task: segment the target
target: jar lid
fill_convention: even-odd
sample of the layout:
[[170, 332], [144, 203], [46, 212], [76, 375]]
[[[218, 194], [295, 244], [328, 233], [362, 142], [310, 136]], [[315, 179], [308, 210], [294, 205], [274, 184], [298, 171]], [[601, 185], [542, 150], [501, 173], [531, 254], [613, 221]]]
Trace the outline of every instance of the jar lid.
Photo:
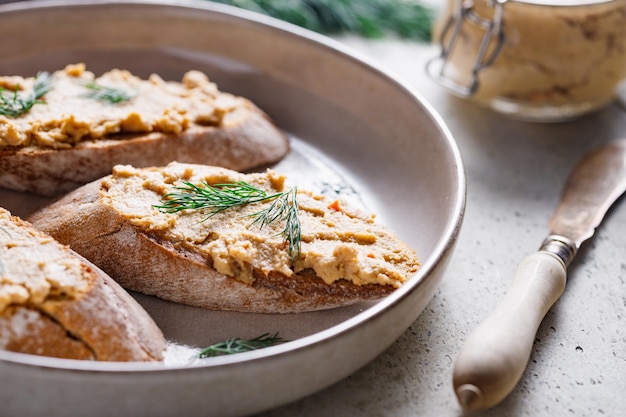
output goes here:
[[610, 3], [621, 1], [619, 0], [507, 0], [496, 0], [502, 3], [510, 2], [514, 2], [531, 4], [535, 5], [556, 6], [585, 6]]
[[[439, 56], [428, 61], [426, 65], [426, 72], [433, 79], [457, 94], [465, 97], [473, 95], [476, 91], [479, 84], [478, 73], [493, 63], [499, 54], [504, 42], [504, 33], [502, 29], [503, 13], [507, 3], [517, 3], [551, 7], [566, 7], [577, 6], [582, 7], [605, 4], [613, 4], [617, 7], [621, 7], [626, 4], [626, 0], [484, 0], [488, 5], [493, 7], [494, 12], [492, 17], [486, 18], [476, 13], [473, 1], [456, 0], [455, 4], [458, 10], [450, 15], [443, 28], [442, 32], [439, 36], [442, 48]], [[449, 57], [460, 34], [460, 29], [465, 21], [469, 21], [479, 26], [484, 30], [484, 34], [480, 40], [475, 60], [471, 67], [469, 75], [465, 81], [461, 83], [446, 75], [445, 71]], [[493, 48], [489, 48], [489, 44], [493, 44]]]

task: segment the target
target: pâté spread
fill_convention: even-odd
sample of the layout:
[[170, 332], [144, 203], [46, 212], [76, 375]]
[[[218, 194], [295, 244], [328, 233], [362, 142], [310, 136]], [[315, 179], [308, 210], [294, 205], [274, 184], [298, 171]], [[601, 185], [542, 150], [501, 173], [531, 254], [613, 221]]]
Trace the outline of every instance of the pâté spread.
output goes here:
[[93, 275], [85, 272], [85, 267], [79, 259], [68, 255], [67, 249], [48, 236], [20, 226], [21, 220], [12, 217], [6, 210], [0, 209], [0, 316], [9, 305], [29, 306], [31, 308], [41, 307], [47, 300], [74, 299], [88, 291], [92, 284]]
[[415, 251], [397, 239], [395, 235], [376, 222], [374, 216], [348, 207], [345, 203], [304, 190], [297, 189], [297, 203], [300, 225], [300, 249], [297, 257], [291, 257], [281, 236], [285, 224], [277, 220], [262, 227], [251, 226], [253, 215], [266, 206], [267, 202], [242, 205], [211, 215], [205, 210], [185, 210], [175, 213], [167, 213], [157, 207], [163, 199], [184, 181], [195, 184], [207, 183], [212, 185], [242, 181], [271, 193], [280, 192], [286, 189], [286, 178], [271, 170], [263, 173], [243, 174], [221, 168], [177, 163], [172, 163], [164, 168], [149, 168], [139, 169], [128, 166], [115, 166], [112, 176], [103, 179], [101, 193], [102, 203], [110, 206], [128, 221], [147, 234], [174, 244], [180, 251], [201, 254], [220, 273], [251, 284], [254, 280], [253, 269], [265, 274], [278, 273], [287, 278], [308, 268], [328, 284], [343, 279], [358, 285], [375, 284], [399, 287], [419, 269], [419, 263]]
[[[449, 0], [433, 30], [434, 37], [450, 47], [446, 78], [464, 86], [476, 68], [479, 82], [477, 90], [470, 95], [472, 99], [502, 112], [527, 116], [537, 120], [564, 119], [596, 109], [612, 101], [617, 87], [626, 77], [626, 0], [515, 0], [501, 1], [479, 0], [464, 2]], [[487, 27], [493, 27], [495, 20], [500, 20], [501, 36], [487, 37]], [[488, 39], [488, 53], [477, 68], [477, 61], [484, 39]], [[449, 24], [453, 20], [460, 33], [452, 42], [454, 32]], [[463, 18], [458, 19], [461, 3], [464, 9]], [[502, 10], [500, 19], [496, 9]]]
[[[237, 98], [229, 94], [220, 92], [204, 73], [195, 70], [185, 73], [180, 82], [165, 81], [154, 73], [144, 80], [126, 70], [114, 69], [97, 77], [82, 64], [74, 64], [50, 75], [51, 88], [27, 111], [15, 117], [0, 115], [0, 148], [34, 146], [60, 149], [70, 147], [84, 140], [96, 140], [126, 133], [133, 134], [156, 132], [178, 134], [193, 125], [210, 126], [219, 125], [223, 116], [236, 106]], [[38, 77], [0, 76], [3, 97], [9, 101], [13, 99], [13, 94], [26, 95], [33, 91]], [[127, 99], [117, 101], [102, 99], [102, 95], [95, 95], [99, 91], [113, 91], [125, 94]]]

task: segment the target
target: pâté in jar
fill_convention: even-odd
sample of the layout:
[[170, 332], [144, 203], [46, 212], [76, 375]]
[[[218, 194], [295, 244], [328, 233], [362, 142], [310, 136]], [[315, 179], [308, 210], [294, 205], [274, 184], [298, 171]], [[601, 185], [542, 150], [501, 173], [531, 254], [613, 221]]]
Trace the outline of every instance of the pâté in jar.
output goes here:
[[521, 119], [536, 121], [563, 121], [572, 119], [603, 107], [613, 101], [618, 87], [626, 78], [626, 0], [449, 0], [434, 28], [433, 38], [441, 47], [441, 54], [426, 65], [429, 75], [457, 95], [468, 98], [502, 113]]

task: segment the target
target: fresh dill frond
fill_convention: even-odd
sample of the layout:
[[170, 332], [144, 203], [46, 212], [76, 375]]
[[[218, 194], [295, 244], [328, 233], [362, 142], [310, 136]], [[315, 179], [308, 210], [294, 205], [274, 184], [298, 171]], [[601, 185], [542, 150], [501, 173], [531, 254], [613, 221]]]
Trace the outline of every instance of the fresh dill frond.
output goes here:
[[90, 91], [85, 95], [88, 97], [99, 101], [106, 102], [113, 104], [129, 101], [135, 97], [137, 93], [132, 93], [125, 90], [100, 85], [94, 82], [89, 82], [84, 85]]
[[252, 186], [244, 181], [211, 185], [203, 181], [200, 186], [183, 180], [184, 186], [178, 186], [174, 188], [180, 192], [170, 193], [164, 196], [162, 205], [157, 205], [156, 207], [168, 213], [175, 213], [183, 210], [196, 209], [209, 209], [209, 217], [227, 209], [263, 201], [275, 197], [277, 194], [269, 196], [265, 191]]
[[197, 355], [199, 359], [234, 354], [256, 350], [268, 347], [287, 342], [288, 341], [278, 336], [278, 333], [272, 335], [266, 333], [253, 339], [245, 340], [236, 337], [223, 342], [216, 343], [205, 348]]
[[250, 215], [253, 220], [249, 227], [257, 227], [261, 228], [277, 221], [285, 221], [285, 226], [281, 234], [288, 247], [288, 252], [293, 262], [299, 255], [301, 244], [301, 227], [298, 213], [297, 194], [296, 186], [289, 191], [270, 194], [243, 181], [210, 185], [204, 181], [198, 185], [183, 180], [184, 185], [175, 187], [177, 192], [169, 193], [164, 196], [161, 204], [153, 207], [167, 213], [175, 213], [184, 210], [208, 210], [207, 219], [228, 209], [256, 203], [272, 201], [268, 208], [259, 211]]
[[53, 79], [48, 72], [40, 72], [36, 75], [33, 89], [29, 92], [20, 92], [17, 88], [12, 92], [0, 86], [0, 115], [11, 117], [17, 117], [27, 112], [36, 104], [45, 103], [41, 98], [53, 88]]
[[288, 245], [288, 252], [294, 261], [300, 252], [301, 248], [301, 226], [298, 213], [297, 194], [297, 188], [293, 187], [289, 192], [283, 193], [274, 200], [269, 207], [251, 215], [254, 219], [251, 225], [259, 227], [260, 229], [267, 225], [276, 221], [285, 221], [285, 226], [281, 234], [284, 240]]
[[379, 38], [392, 34], [402, 38], [420, 41], [429, 41], [434, 17], [434, 10], [423, 2], [419, 0], [292, 0], [288, 1], [280, 0], [216, 0], [219, 2], [265, 14], [320, 33], [329, 34], [339, 34], [350, 33], [369, 38]]

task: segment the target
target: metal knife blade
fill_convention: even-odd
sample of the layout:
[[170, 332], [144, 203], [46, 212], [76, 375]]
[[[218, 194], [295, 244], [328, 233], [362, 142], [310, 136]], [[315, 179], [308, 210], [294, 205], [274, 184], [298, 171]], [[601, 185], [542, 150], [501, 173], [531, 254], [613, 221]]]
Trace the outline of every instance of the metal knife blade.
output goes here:
[[611, 206], [626, 190], [626, 140], [619, 140], [592, 152], [582, 159], [569, 176], [563, 191], [560, 202], [548, 224], [550, 234], [541, 245], [538, 251], [528, 256], [520, 263], [511, 286], [503, 299], [496, 308], [474, 331], [467, 339], [456, 360], [452, 382], [461, 407], [470, 410], [489, 408], [497, 404], [511, 392], [521, 377], [528, 361], [538, 327], [548, 311], [565, 289], [567, 267], [584, 241], [591, 237]]
[[626, 140], [620, 140], [591, 152], [580, 161], [574, 169], [567, 181], [559, 204], [548, 224], [552, 235], [564, 236], [569, 239], [578, 247], [593, 235], [596, 228], [600, 223], [611, 206], [626, 190]]

